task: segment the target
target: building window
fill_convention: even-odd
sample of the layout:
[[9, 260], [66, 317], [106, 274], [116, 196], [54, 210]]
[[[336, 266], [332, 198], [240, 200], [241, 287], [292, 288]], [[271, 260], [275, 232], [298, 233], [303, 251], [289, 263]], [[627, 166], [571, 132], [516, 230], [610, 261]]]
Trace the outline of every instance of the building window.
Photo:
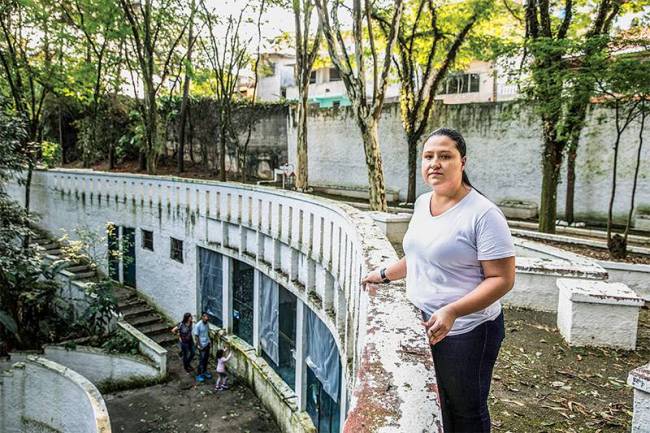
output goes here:
[[183, 264], [183, 241], [174, 238], [170, 238], [170, 258], [179, 262]]
[[312, 84], [316, 83], [316, 71], [312, 71], [310, 75], [310, 78], [309, 83]]
[[479, 92], [480, 88], [480, 75], [475, 73], [468, 73], [464, 74], [454, 74], [447, 78], [443, 87], [443, 94], [473, 93]]
[[201, 307], [201, 311], [207, 312], [210, 322], [217, 326], [222, 327], [223, 323], [222, 319], [223, 311], [222, 305], [223, 301], [223, 256], [216, 252], [202, 248], [198, 248], [199, 262], [199, 288]]
[[152, 231], [141, 229], [142, 235], [142, 248], [147, 250], [154, 251], [153, 235]]
[[284, 87], [282, 87], [281, 90], [281, 97], [286, 99], [287, 89]]
[[233, 297], [232, 301], [233, 333], [252, 346], [253, 344], [253, 322], [254, 286], [254, 268], [240, 261], [233, 259], [232, 278], [232, 289]]
[[329, 68], [329, 80], [330, 82], [337, 81], [341, 81], [341, 77], [339, 72], [337, 68]]

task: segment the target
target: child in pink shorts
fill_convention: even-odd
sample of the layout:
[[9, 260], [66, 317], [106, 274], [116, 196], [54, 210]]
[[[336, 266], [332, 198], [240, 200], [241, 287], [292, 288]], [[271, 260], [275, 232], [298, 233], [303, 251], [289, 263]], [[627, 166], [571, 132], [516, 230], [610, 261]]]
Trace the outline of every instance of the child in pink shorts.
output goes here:
[[216, 356], [217, 360], [217, 366], [216, 370], [218, 377], [215, 386], [215, 390], [219, 391], [221, 390], [225, 390], [229, 388], [227, 384], [226, 363], [228, 362], [232, 355], [229, 348], [217, 350]]

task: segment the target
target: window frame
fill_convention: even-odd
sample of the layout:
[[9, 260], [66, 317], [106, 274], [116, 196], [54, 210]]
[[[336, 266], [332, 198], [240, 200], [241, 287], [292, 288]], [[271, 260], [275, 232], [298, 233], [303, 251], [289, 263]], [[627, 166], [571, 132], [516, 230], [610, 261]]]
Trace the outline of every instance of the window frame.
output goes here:
[[[171, 259], [180, 263], [184, 263], [183, 240], [178, 239], [170, 236], [170, 257]], [[178, 253], [180, 250], [180, 256], [175, 256], [174, 252]]]
[[[141, 229], [141, 248], [147, 250], [154, 252], [154, 242], [153, 231], [144, 229]], [[148, 245], [147, 244], [146, 240], [150, 240], [150, 246]], [[147, 238], [150, 236], [150, 239]]]

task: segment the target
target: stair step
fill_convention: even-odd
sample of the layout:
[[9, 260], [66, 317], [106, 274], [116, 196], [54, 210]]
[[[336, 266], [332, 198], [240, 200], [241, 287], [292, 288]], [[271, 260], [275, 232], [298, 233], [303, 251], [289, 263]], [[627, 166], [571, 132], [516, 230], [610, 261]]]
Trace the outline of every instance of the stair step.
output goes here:
[[145, 307], [149, 308], [148, 304], [142, 300], [138, 298], [133, 298], [127, 302], [123, 302], [118, 299], [118, 306], [123, 314], [129, 314], [131, 311]]
[[67, 266], [65, 269], [65, 270], [73, 273], [77, 273], [82, 272], [89, 271], [90, 269], [88, 265], [75, 265], [71, 266]]
[[59, 248], [52, 248], [54, 249], [49, 249], [44, 252], [49, 255], [57, 256], [61, 255], [61, 249]]
[[128, 309], [130, 307], [141, 305], [144, 303], [142, 300], [134, 296], [133, 297], [123, 298], [121, 297], [117, 294], [115, 294], [117, 302], [118, 307], [122, 310]]
[[173, 345], [178, 342], [178, 337], [170, 333], [166, 334], [161, 334], [151, 337], [154, 341], [163, 347], [169, 347]]
[[153, 336], [165, 333], [170, 333], [171, 328], [168, 324], [161, 322], [147, 326], [139, 327], [138, 326], [138, 330], [146, 335], [151, 338]]
[[87, 271], [89, 272], [85, 272], [73, 273], [73, 275], [69, 278], [72, 280], [76, 280], [74, 281], [90, 278], [95, 276], [97, 274], [93, 271]]
[[156, 315], [150, 315], [148, 316], [144, 316], [136, 317], [129, 321], [130, 324], [136, 327], [150, 325], [162, 321], [161, 317], [160, 317]]
[[153, 310], [145, 304], [145, 305], [135, 308], [137, 307], [126, 309], [128, 310], [121, 311], [125, 320], [128, 321], [133, 318], [152, 314]]
[[60, 249], [60, 245], [56, 243], [52, 242], [47, 242], [49, 243], [37, 243], [39, 247], [40, 247], [46, 250]]

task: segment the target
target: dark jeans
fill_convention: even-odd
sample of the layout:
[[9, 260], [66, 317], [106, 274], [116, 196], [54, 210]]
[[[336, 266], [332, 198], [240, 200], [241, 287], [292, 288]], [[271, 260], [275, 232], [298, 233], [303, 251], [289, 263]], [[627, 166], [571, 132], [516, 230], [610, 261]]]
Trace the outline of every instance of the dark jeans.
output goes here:
[[498, 317], [491, 321], [486, 322], [469, 332], [460, 335], [448, 336], [431, 348], [433, 356], [443, 417], [444, 430], [448, 433], [490, 433], [491, 424], [487, 403], [494, 365], [498, 355], [501, 343], [505, 335], [503, 311]]
[[204, 347], [199, 349], [199, 363], [197, 373], [199, 374], [203, 374], [207, 371], [207, 367], [209, 358], [211, 345], [209, 343], [208, 345]]
[[191, 362], [194, 358], [195, 354], [195, 350], [194, 343], [191, 341], [187, 342], [181, 342], [180, 344], [182, 355], [182, 359], [185, 370], [189, 370]]

